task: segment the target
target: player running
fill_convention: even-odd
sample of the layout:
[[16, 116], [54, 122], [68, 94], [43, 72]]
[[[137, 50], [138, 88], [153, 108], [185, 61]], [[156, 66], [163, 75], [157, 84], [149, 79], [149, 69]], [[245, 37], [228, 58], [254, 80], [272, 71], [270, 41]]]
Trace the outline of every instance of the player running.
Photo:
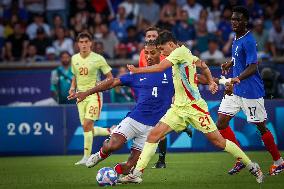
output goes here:
[[178, 46], [176, 39], [173, 37], [172, 33], [166, 31], [159, 34], [158, 39], [162, 53], [169, 56], [160, 63], [152, 66], [141, 68], [136, 68], [132, 65], [128, 65], [129, 70], [133, 73], [145, 73], [160, 72], [169, 68], [172, 67], [173, 73], [173, 79], [175, 91], [175, 100], [171, 107], [156, 126], [151, 131], [148, 136], [143, 149], [136, 166], [133, 172], [122, 178], [121, 177], [121, 182], [126, 183], [132, 182], [137, 183], [142, 183], [142, 172], [146, 167], [156, 150], [158, 141], [171, 131], [181, 131], [189, 124], [205, 134], [208, 139], [216, 146], [226, 151], [235, 157], [240, 159], [248, 168], [250, 172], [256, 177], [257, 182], [261, 183], [264, 177], [258, 164], [252, 162], [244, 152], [234, 143], [223, 138], [210, 116], [208, 112], [208, 108], [206, 102], [201, 98], [196, 82], [197, 78], [196, 67], [199, 67], [209, 82], [209, 89], [214, 92], [216, 92], [217, 85], [213, 80], [212, 76], [209, 69], [205, 63], [192, 55], [189, 49], [184, 46]]
[[[70, 89], [68, 94], [73, 95], [76, 91], [86, 91], [93, 87], [96, 83], [98, 79], [98, 75], [100, 70], [106, 77], [105, 82], [110, 85], [110, 81], [113, 77], [111, 71], [111, 69], [102, 56], [91, 51], [92, 42], [92, 38], [90, 34], [85, 32], [83, 32], [78, 35], [77, 39], [77, 43], [79, 48], [79, 53], [72, 56], [71, 63], [71, 70], [74, 75]], [[84, 133], [84, 154], [83, 158], [79, 161], [74, 164], [77, 165], [85, 165], [87, 160], [90, 156], [92, 150], [93, 138], [95, 136], [106, 136], [110, 134], [109, 129], [97, 127], [94, 127], [94, 121], [98, 120], [101, 111], [102, 103], [101, 97], [99, 93], [96, 93], [86, 98], [83, 102], [77, 103], [80, 120], [83, 127]]]
[[[173, 83], [171, 75], [172, 74], [171, 67], [165, 71], [160, 73], [140, 74], [127, 74], [113, 80], [106, 81], [102, 82], [97, 86], [85, 92], [81, 92], [74, 94], [68, 98], [76, 98], [80, 101], [86, 98], [88, 95], [113, 88], [120, 85], [125, 85], [133, 88], [137, 101], [136, 105], [128, 115], [120, 123], [112, 132], [110, 139], [105, 141], [99, 152], [92, 154], [86, 164], [88, 167], [92, 167], [108, 157], [113, 152], [119, 149], [129, 140], [133, 139], [133, 143], [130, 156], [126, 163], [116, 164], [115, 169], [118, 174], [128, 174], [132, 167], [135, 166], [147, 137], [148, 134], [153, 127], [166, 112], [169, 108], [171, 104], [174, 91], [173, 88]], [[144, 51], [148, 66], [160, 63], [160, 52], [154, 41], [145, 42]], [[112, 81], [110, 87], [107, 83]]]
[[[266, 127], [265, 122], [267, 118], [267, 114], [265, 109], [263, 96], [265, 95], [263, 82], [259, 73], [258, 68], [256, 42], [251, 32], [247, 28], [249, 17], [249, 11], [244, 7], [238, 6], [233, 9], [233, 13], [231, 19], [232, 28], [236, 35], [232, 47], [232, 61], [222, 65], [222, 71], [226, 74], [232, 66], [233, 68], [233, 78], [227, 81], [233, 80], [238, 81], [238, 85], [234, 85], [233, 95], [227, 95], [223, 98], [218, 111], [219, 115], [218, 117], [217, 126], [224, 138], [228, 139], [240, 146], [234, 134], [228, 125], [230, 120], [242, 109], [247, 117], [247, 121], [256, 125], [262, 136], [261, 138], [266, 148], [271, 155], [274, 161], [273, 165], [270, 167], [269, 174], [274, 175], [278, 174], [284, 170], [284, 162], [276, 145], [273, 137], [270, 131]], [[244, 163], [238, 160], [234, 167], [228, 173], [232, 175], [237, 173], [246, 166]]]
[[[166, 138], [160, 140], [158, 145], [159, 153], [159, 157], [157, 161], [152, 168], [166, 168], [166, 162], [165, 162], [167, 147], [167, 137], [164, 137]], [[156, 40], [161, 30], [159, 28], [155, 27], [150, 27], [146, 29], [145, 34], [145, 41], [154, 40]], [[147, 66], [147, 62], [144, 49], [142, 49], [140, 53], [139, 60], [139, 67], [143, 67]], [[192, 138], [192, 131], [189, 126], [182, 132], [186, 132], [190, 138], [191, 136]], [[164, 58], [165, 60], [165, 56], [161, 54], [160, 55], [160, 63]]]

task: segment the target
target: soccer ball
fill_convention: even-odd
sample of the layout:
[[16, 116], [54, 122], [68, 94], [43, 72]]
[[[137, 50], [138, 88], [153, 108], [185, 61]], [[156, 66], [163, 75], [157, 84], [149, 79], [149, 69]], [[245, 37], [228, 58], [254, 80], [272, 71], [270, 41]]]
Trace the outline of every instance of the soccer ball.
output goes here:
[[96, 179], [99, 185], [102, 186], [112, 186], [116, 184], [118, 179], [118, 176], [116, 172], [113, 168], [108, 167], [104, 167], [100, 169], [97, 174]]

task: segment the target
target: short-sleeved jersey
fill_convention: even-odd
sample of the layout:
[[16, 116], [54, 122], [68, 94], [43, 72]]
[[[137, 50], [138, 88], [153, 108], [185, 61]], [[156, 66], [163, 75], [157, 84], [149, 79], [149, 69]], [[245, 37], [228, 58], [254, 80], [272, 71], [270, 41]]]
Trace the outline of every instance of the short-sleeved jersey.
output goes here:
[[171, 103], [172, 103], [172, 99], [174, 92], [172, 77], [172, 72], [170, 68], [163, 72], [154, 73], [134, 74], [127, 74], [120, 77], [122, 84], [133, 88], [137, 101], [136, 106], [132, 110], [127, 116], [143, 124], [151, 126], [155, 126], [162, 117], [170, 107]]
[[195, 61], [198, 60], [198, 57], [192, 55], [189, 49], [184, 46], [183, 46], [176, 48], [173, 52], [172, 50], [171, 54], [165, 58], [173, 64], [172, 68], [173, 74], [173, 80], [175, 91], [175, 99], [174, 104], [178, 106], [186, 106], [190, 104], [196, 100], [198, 100], [201, 98], [197, 84], [197, 77]]
[[[247, 32], [245, 35], [239, 38], [234, 40], [232, 46], [232, 50], [233, 72], [233, 77], [237, 77], [251, 64], [257, 64], [257, 55], [256, 42], [251, 32]], [[246, 79], [242, 80], [239, 85], [234, 85], [234, 94], [241, 97], [249, 99], [257, 99], [262, 97], [265, 95], [263, 82], [260, 75], [259, 71], [257, 69], [257, 72], [251, 76]]]
[[101, 71], [104, 75], [111, 71], [111, 67], [107, 64], [106, 60], [100, 55], [93, 52], [91, 52], [86, 58], [82, 58], [80, 54], [81, 53], [78, 53], [72, 56], [71, 63], [71, 68], [72, 72], [76, 78], [77, 85], [77, 89], [80, 91], [85, 91], [89, 89], [93, 88], [98, 80], [98, 76]]

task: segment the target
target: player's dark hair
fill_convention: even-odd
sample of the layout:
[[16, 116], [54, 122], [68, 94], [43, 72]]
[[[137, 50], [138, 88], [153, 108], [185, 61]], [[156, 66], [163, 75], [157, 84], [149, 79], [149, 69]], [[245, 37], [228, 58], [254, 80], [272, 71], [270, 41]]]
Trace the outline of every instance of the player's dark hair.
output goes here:
[[69, 55], [67, 56], [71, 56], [71, 55], [68, 51], [62, 51], [59, 56], [60, 58], [65, 54]]
[[165, 30], [163, 31], [159, 34], [159, 35], [157, 39], [159, 45], [163, 45], [168, 42], [172, 42], [176, 44], [177, 44], [177, 40], [176, 39], [170, 31]]
[[76, 39], [77, 43], [79, 40], [79, 39], [86, 38], [88, 38], [91, 42], [93, 39], [90, 33], [86, 32], [82, 32], [80, 33], [79, 33]]
[[149, 31], [157, 31], [158, 35], [161, 31], [161, 29], [157, 27], [152, 26], [150, 27], [149, 27], [146, 29], [144, 34], [147, 35], [145, 34]]
[[145, 41], [144, 46], [144, 47], [147, 46], [156, 46], [157, 48], [158, 45], [157, 40], [148, 40], [150, 41]]
[[248, 19], [249, 21], [249, 12], [247, 8], [243, 6], [235, 6], [232, 11], [233, 12], [241, 13], [247, 21]]

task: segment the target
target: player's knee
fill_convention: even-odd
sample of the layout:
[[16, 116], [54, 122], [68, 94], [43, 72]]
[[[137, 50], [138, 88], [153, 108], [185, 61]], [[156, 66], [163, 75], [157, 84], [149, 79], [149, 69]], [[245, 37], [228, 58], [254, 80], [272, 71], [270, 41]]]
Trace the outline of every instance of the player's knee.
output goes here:
[[224, 129], [228, 126], [228, 122], [224, 119], [220, 118], [218, 118], [216, 126], [217, 126], [218, 130], [220, 130]]
[[160, 138], [159, 133], [151, 132], [150, 132], [147, 138], [147, 142], [152, 143], [157, 143], [158, 142]]
[[217, 138], [213, 140], [212, 139], [212, 143], [217, 147], [223, 149], [225, 149], [226, 143], [225, 139]]

